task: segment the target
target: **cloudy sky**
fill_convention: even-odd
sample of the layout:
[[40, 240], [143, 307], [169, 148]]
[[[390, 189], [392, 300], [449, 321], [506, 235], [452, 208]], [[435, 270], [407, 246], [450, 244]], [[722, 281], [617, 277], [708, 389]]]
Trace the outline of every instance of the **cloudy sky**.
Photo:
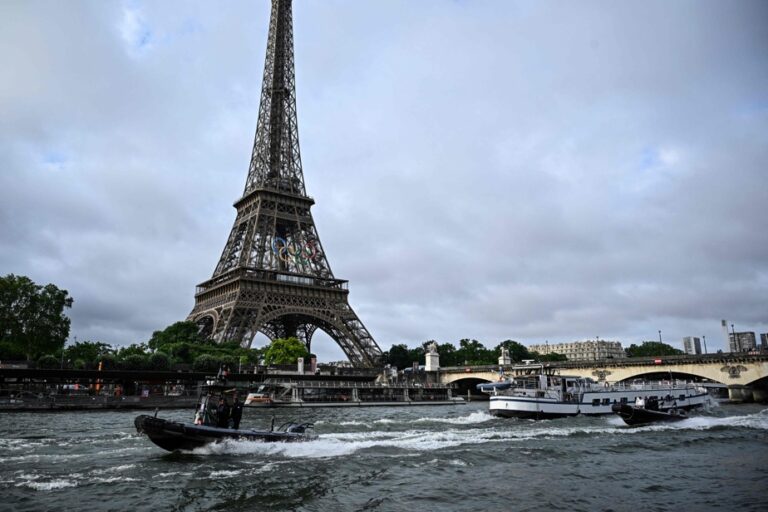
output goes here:
[[[552, 343], [599, 337], [628, 344], [659, 338], [682, 349], [681, 337], [705, 335], [709, 351], [726, 348], [719, 320], [726, 319], [739, 331], [768, 332], [768, 5], [765, 1], [519, 2], [508, 0], [295, 0], [294, 15], [299, 129], [307, 191], [317, 200], [312, 213], [335, 276], [350, 280], [350, 302], [381, 347], [475, 338], [492, 347], [504, 339]], [[101, 340], [118, 346], [140, 341], [190, 313], [195, 285], [211, 276], [234, 219], [232, 204], [243, 192], [256, 123], [269, 12], [269, 1], [7, 1], [0, 4], [0, 274], [20, 274], [67, 289], [73, 297], [71, 340]], [[322, 334], [312, 347], [322, 360], [342, 359], [342, 352]]]

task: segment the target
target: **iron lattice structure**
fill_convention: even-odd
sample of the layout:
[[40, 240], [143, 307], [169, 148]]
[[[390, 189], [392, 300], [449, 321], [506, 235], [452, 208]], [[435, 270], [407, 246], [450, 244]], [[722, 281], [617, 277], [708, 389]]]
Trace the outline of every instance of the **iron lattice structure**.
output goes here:
[[187, 319], [197, 323], [204, 335], [219, 342], [234, 340], [249, 348], [256, 333], [261, 332], [271, 339], [296, 336], [310, 349], [313, 333], [319, 328], [335, 340], [354, 366], [373, 366], [379, 363], [381, 350], [348, 303], [347, 281], [334, 278], [319, 239], [310, 210], [315, 201], [306, 194], [300, 155], [297, 124], [291, 0], [272, 0], [271, 15], [257, 130], [244, 195], [233, 204], [237, 211], [236, 219], [212, 278], [198, 285], [195, 297], [195, 306]]

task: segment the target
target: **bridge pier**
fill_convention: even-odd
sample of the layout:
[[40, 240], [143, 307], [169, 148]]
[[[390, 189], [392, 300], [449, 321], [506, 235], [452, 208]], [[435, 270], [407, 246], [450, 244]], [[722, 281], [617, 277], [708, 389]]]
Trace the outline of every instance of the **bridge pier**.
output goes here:
[[729, 399], [731, 402], [746, 403], [753, 401], [753, 390], [751, 386], [743, 385], [729, 385], [728, 388]]

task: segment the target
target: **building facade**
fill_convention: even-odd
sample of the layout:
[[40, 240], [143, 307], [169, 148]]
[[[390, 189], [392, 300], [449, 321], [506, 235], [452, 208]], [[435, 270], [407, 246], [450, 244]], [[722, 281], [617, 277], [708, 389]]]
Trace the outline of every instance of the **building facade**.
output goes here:
[[760, 348], [763, 352], [764, 351], [768, 350], [768, 333], [761, 333], [760, 336], [761, 343], [760, 344]]
[[692, 354], [697, 355], [702, 353], [701, 348], [701, 341], [699, 337], [689, 337], [683, 337], [683, 342], [684, 350], [685, 354]]
[[554, 353], [565, 355], [569, 361], [591, 361], [612, 358], [625, 358], [626, 354], [620, 342], [616, 341], [595, 340], [593, 341], [577, 341], [565, 343], [532, 345], [528, 347], [529, 350], [544, 355]]
[[729, 334], [729, 346], [730, 352], [748, 352], [757, 348], [756, 341], [756, 337], [754, 332], [733, 332]]

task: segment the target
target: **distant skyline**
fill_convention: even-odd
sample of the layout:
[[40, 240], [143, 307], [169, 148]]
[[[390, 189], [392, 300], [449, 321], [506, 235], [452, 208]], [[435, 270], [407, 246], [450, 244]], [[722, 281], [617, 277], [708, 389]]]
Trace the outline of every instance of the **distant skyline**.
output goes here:
[[[709, 353], [729, 349], [720, 324], [724, 318], [739, 331], [768, 332], [768, 4], [764, 2], [521, 2], [510, 0], [295, 0], [294, 31], [299, 136], [307, 191], [317, 201], [311, 212], [335, 276], [350, 281], [350, 303], [384, 351], [398, 342], [414, 346], [431, 339], [444, 343], [472, 337], [491, 347], [509, 338], [529, 345], [601, 338], [629, 344], [659, 339], [681, 350], [683, 336], [705, 336]], [[217, 4], [170, 1], [60, 2], [31, 0], [0, 2], [0, 62], [7, 75], [0, 83], [0, 275], [14, 273], [67, 289], [73, 298], [71, 338], [123, 345], [140, 342], [191, 312], [195, 286], [211, 276], [236, 214], [232, 204], [242, 194], [256, 125], [269, 16], [269, 2], [235, 1]], [[311, 347], [323, 361], [343, 359], [342, 351], [322, 333]]]

